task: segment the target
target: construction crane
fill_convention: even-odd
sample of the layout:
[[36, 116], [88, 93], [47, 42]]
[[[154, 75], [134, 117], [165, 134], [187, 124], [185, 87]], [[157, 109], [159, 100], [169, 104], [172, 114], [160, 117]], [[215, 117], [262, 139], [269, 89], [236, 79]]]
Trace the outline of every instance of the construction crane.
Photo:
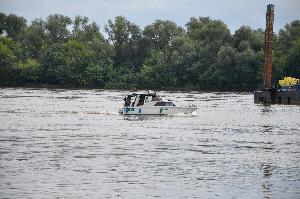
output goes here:
[[273, 32], [274, 12], [274, 5], [270, 4], [268, 6], [267, 4], [266, 20], [265, 39], [265, 47], [264, 52], [265, 56], [264, 61], [264, 77], [263, 88], [264, 90], [268, 90], [272, 89], [272, 80], [271, 82], [272, 76], [272, 50]]

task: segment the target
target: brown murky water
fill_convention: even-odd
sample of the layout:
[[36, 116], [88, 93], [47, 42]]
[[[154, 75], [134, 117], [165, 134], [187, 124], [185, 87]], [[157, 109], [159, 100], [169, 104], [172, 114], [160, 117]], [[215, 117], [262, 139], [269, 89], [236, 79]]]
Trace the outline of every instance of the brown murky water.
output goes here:
[[15, 89], [10, 89], [0, 89], [0, 198], [173, 198], [300, 198], [300, 107], [279, 105], [266, 106], [254, 104], [252, 93], [202, 93], [160, 92], [165, 98], [174, 100], [175, 104], [182, 105], [196, 104], [198, 108], [196, 115], [159, 116], [123, 116], [116, 113], [126, 92], [102, 90], [83, 90]]

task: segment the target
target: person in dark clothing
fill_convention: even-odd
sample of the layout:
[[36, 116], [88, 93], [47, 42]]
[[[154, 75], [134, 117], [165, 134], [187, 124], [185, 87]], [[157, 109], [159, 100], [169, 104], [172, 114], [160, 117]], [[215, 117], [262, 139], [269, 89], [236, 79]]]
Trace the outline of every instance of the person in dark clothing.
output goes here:
[[129, 97], [125, 97], [123, 100], [125, 101], [125, 106], [130, 106], [131, 101], [131, 97], [127, 96]]

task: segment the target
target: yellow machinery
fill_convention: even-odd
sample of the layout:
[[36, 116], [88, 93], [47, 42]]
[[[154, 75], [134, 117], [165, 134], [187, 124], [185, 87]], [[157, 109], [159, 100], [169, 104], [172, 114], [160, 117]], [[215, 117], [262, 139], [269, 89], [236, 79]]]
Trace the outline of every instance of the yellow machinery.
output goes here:
[[290, 77], [284, 77], [284, 78], [283, 80], [279, 80], [279, 85], [282, 86], [293, 86], [299, 83], [299, 79], [294, 78]]

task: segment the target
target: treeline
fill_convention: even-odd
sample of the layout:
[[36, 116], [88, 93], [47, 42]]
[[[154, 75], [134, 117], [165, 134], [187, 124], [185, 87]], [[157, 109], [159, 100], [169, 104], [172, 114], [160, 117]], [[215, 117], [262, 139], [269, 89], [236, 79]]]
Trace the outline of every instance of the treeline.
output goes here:
[[[28, 24], [24, 18], [13, 14], [7, 15], [0, 12], [0, 85], [4, 86], [33, 85], [57, 85], [77, 87], [110, 88], [194, 89], [217, 90], [244, 90], [256, 88], [262, 81], [264, 34], [262, 29], [254, 30], [247, 26], [242, 26], [232, 34], [224, 22], [206, 17], [192, 17], [186, 24], [184, 28], [171, 21], [165, 20], [157, 20], [143, 29], [121, 16], [117, 16], [113, 21], [109, 20], [104, 30], [108, 36], [107, 40], [102, 34], [98, 25], [85, 17], [78, 16], [73, 20], [66, 16], [56, 14], [48, 16], [46, 20], [37, 19]], [[273, 74], [274, 82], [285, 76], [300, 77], [300, 21], [296, 20], [287, 25], [274, 35], [273, 60]]]

